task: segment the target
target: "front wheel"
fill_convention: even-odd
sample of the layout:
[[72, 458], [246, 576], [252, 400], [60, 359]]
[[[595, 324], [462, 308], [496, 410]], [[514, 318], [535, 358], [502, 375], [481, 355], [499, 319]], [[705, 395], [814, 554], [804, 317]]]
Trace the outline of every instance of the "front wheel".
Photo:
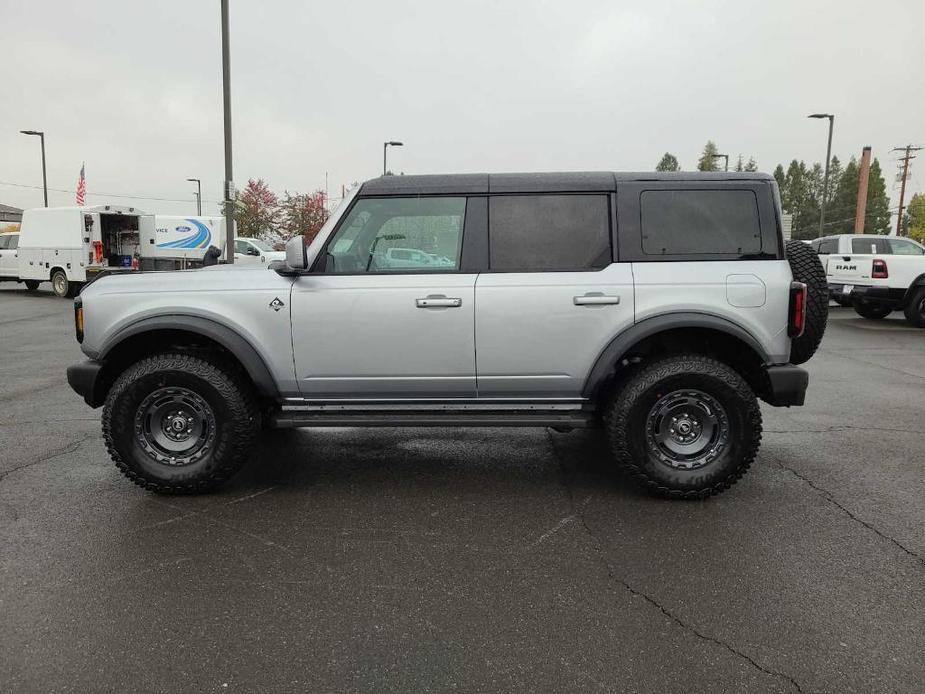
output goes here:
[[635, 374], [616, 395], [605, 417], [611, 447], [617, 462], [626, 469], [651, 493], [667, 498], [700, 499], [722, 492], [736, 482], [747, 470], [754, 459], [760, 444], [762, 428], [760, 408], [752, 390], [738, 373], [719, 361], [700, 355], [679, 355], [652, 363]]
[[110, 454], [120, 471], [139, 486], [160, 493], [196, 493], [211, 490], [229, 479], [244, 463], [258, 431], [260, 416], [250, 388], [220, 363], [187, 354], [160, 354], [141, 360], [122, 373], [113, 385], [105, 402], [102, 419], [103, 435]]
[[919, 328], [925, 328], [925, 285], [915, 289], [911, 294], [904, 310], [904, 314], [908, 322], [912, 325]]
[[883, 319], [892, 312], [892, 308], [879, 304], [871, 303], [861, 300], [857, 300], [853, 302], [853, 307], [857, 314], [864, 318], [874, 320]]

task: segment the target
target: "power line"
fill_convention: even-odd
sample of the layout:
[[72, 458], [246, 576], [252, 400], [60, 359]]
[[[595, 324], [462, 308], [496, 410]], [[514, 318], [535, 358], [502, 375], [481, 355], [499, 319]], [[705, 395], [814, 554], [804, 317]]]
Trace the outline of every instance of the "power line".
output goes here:
[[[133, 195], [120, 193], [98, 192], [88, 192], [88, 195], [102, 196], [116, 198], [172, 202], [185, 203], [190, 202], [191, 198], [173, 199], [169, 198]], [[23, 188], [42, 190], [42, 186], [24, 184], [2, 181], [0, 181], [0, 185]], [[73, 190], [66, 189], [48, 188], [49, 191], [65, 193], [73, 193]], [[222, 201], [214, 200], [202, 200], [205, 202], [220, 204]]]

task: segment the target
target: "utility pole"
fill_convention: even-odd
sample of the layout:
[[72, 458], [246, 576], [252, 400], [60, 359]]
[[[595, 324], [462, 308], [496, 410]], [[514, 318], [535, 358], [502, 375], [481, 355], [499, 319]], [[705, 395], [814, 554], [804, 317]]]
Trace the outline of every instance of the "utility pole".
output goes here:
[[866, 216], [867, 196], [868, 192], [871, 154], [871, 146], [865, 146], [862, 151], [862, 156], [859, 171], [859, 181], [856, 206], [856, 216], [854, 226], [854, 234], [863, 234], [865, 226]]
[[902, 176], [896, 233], [897, 236], [901, 235], [904, 207], [904, 199], [910, 161], [916, 157], [910, 153], [924, 149], [921, 147], [915, 147], [910, 144], [903, 147], [894, 148], [892, 151], [904, 152], [904, 155], [898, 159], [902, 162]]
[[222, 49], [223, 89], [224, 132], [224, 159], [225, 177], [224, 186], [226, 239], [225, 258], [226, 262], [230, 264], [234, 263], [234, 240], [235, 236], [234, 221], [234, 191], [232, 157], [231, 103], [230, 84], [229, 0], [221, 0], [221, 27]]

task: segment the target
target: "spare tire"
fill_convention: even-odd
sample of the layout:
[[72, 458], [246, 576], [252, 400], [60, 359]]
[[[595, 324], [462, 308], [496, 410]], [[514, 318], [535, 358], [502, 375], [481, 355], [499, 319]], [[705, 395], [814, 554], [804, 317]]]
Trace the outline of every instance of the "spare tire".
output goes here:
[[803, 334], [792, 339], [790, 361], [794, 364], [803, 364], [811, 358], [820, 345], [827, 325], [829, 294], [825, 271], [816, 252], [806, 243], [791, 240], [786, 242], [786, 255], [795, 281], [804, 283], [807, 287], [806, 314]]

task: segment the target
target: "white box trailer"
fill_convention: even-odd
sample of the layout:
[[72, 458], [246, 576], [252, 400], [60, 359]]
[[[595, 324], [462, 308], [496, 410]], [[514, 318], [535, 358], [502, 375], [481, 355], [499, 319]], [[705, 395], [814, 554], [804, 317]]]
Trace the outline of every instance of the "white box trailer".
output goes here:
[[140, 266], [142, 270], [160, 270], [181, 269], [201, 266], [206, 250], [211, 246], [215, 246], [224, 252], [225, 244], [224, 218], [219, 216], [175, 216], [155, 215], [153, 225], [144, 225], [141, 233]]

